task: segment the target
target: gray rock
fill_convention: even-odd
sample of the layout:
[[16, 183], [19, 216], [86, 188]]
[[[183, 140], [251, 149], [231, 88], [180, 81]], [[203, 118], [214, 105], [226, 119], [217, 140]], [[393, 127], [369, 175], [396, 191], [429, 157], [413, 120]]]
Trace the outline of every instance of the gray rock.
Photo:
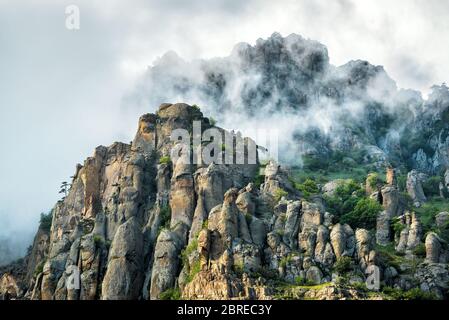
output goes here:
[[132, 218], [119, 227], [112, 243], [109, 255], [109, 260], [106, 273], [102, 285], [102, 299], [107, 300], [129, 300], [137, 299], [140, 294], [143, 281], [143, 259], [142, 255], [143, 247], [143, 238], [140, 225], [137, 223], [136, 218]]
[[439, 238], [435, 233], [432, 232], [427, 235], [425, 242], [426, 250], [426, 261], [430, 263], [439, 263], [440, 259], [441, 248], [441, 244]]
[[321, 270], [317, 267], [315, 266], [311, 266], [306, 272], [306, 279], [310, 282], [316, 284], [321, 284], [323, 276], [323, 274]]
[[297, 249], [298, 245], [297, 241], [300, 224], [300, 219], [301, 201], [296, 201], [294, 202], [289, 202], [287, 206], [285, 226], [283, 238], [284, 243], [285, 243], [293, 250]]
[[409, 194], [413, 201], [416, 207], [420, 207], [422, 203], [426, 202], [427, 200], [422, 187], [422, 178], [419, 172], [415, 170], [412, 170], [412, 171], [408, 173], [406, 185], [408, 194]]
[[378, 215], [377, 219], [376, 230], [376, 241], [379, 245], [386, 246], [391, 240], [391, 235], [390, 226], [391, 220], [387, 211], [383, 211]]
[[352, 257], [354, 253], [355, 249], [355, 239], [353, 231], [349, 225], [345, 225], [337, 224], [332, 229], [330, 235], [331, 242], [335, 255], [337, 259], [343, 256], [348, 256]]
[[436, 223], [436, 225], [440, 228], [448, 227], [449, 221], [449, 212], [441, 212], [437, 214], [435, 219]]

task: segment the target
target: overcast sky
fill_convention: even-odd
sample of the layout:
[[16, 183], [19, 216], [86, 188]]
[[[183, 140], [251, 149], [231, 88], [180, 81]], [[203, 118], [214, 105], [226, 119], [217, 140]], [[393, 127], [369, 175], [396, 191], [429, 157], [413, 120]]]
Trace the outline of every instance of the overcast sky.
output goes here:
[[[308, 0], [278, 1], [264, 0], [228, 1], [208, 0], [122, 1], [0, 0], [0, 237], [25, 238], [34, 233], [40, 212], [49, 210], [58, 198], [59, 184], [73, 174], [76, 163], [89, 156], [97, 145], [132, 140], [139, 114], [121, 107], [122, 97], [131, 90], [138, 77], [160, 56], [167, 51], [174, 50], [184, 59], [205, 58], [228, 55], [235, 44], [243, 41], [253, 44], [260, 37], [265, 38], [276, 31], [285, 36], [294, 33], [323, 42], [328, 48], [332, 64], [339, 65], [353, 59], [362, 59], [384, 66], [400, 87], [418, 89], [426, 92], [432, 84], [446, 82], [449, 77], [449, 0]], [[65, 7], [72, 3], [80, 8], [80, 30], [72, 31], [65, 28]], [[156, 106], [148, 106], [148, 111], [153, 111]]]

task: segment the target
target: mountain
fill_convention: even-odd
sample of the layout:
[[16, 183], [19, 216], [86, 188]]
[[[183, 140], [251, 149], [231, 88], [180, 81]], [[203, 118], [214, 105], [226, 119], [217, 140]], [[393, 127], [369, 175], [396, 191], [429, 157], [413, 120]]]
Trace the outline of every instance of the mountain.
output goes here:
[[[275, 33], [270, 39], [257, 41], [255, 46], [240, 43], [229, 57], [188, 63], [171, 53], [164, 56], [149, 71], [133, 97], [146, 104], [177, 100], [190, 103], [162, 103], [155, 113], [144, 114], [140, 119], [134, 140], [129, 144], [117, 142], [108, 147], [97, 147], [93, 155], [77, 166], [64, 198], [59, 201], [48, 216], [43, 215], [34, 242], [25, 258], [0, 269], [0, 296], [5, 299], [65, 300], [173, 299], [446, 299], [449, 295], [449, 204], [448, 126], [449, 94], [445, 85], [435, 87], [426, 101], [416, 92], [399, 90], [383, 69], [362, 61], [354, 61], [340, 67], [330, 65], [326, 47], [293, 34], [285, 38]], [[228, 128], [247, 122], [281, 128], [280, 161], [262, 160], [263, 146], [233, 130], [226, 130], [215, 125], [222, 122]], [[199, 150], [207, 150], [212, 162], [193, 162]], [[174, 131], [188, 141], [171, 140]], [[229, 138], [214, 144], [217, 136]], [[194, 144], [199, 135], [203, 137], [199, 144]]]
[[295, 34], [284, 37], [275, 33], [267, 40], [259, 39], [254, 46], [239, 43], [228, 57], [186, 62], [172, 52], [167, 53], [150, 68], [133, 96], [143, 106], [158, 105], [166, 101], [181, 101], [200, 105], [205, 112], [227, 128], [246, 129], [249, 125], [264, 129], [274, 126], [282, 137], [280, 148], [280, 159], [290, 164], [297, 164], [299, 159], [331, 158], [337, 157], [343, 152], [358, 162], [384, 165], [387, 161], [396, 167], [405, 166], [404, 170], [418, 169], [428, 174], [441, 174], [449, 164], [449, 143], [448, 139], [449, 119], [449, 91], [446, 85], [434, 86], [427, 100], [423, 99], [421, 93], [411, 90], [398, 90], [396, 84], [381, 66], [374, 66], [365, 61], [352, 61], [340, 67], [331, 66], [326, 46]]

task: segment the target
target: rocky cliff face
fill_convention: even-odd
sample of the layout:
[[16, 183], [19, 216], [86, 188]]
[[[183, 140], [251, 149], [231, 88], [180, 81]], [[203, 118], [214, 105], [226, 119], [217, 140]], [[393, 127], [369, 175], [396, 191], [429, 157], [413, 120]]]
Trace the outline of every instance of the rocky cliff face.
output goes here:
[[[50, 231], [39, 230], [24, 267], [7, 269], [2, 279], [2, 291], [3, 295], [40, 299], [123, 299], [158, 298], [162, 292], [175, 286], [181, 269], [180, 252], [202, 227], [211, 209], [223, 201], [227, 190], [233, 187], [242, 188], [254, 177], [257, 165], [187, 165], [180, 161], [173, 163], [169, 157], [174, 144], [170, 138], [171, 131], [179, 128], [190, 130], [194, 120], [200, 121], [204, 131], [212, 126], [197, 108], [182, 104], [163, 104], [156, 114], [148, 114], [141, 117], [137, 134], [132, 144], [115, 143], [109, 147], [97, 147], [93, 156], [77, 167], [68, 195], [56, 205], [52, 212], [53, 218]], [[74, 285], [75, 289], [67, 288], [67, 282], [72, 278], [75, 267], [79, 272], [79, 282]]]
[[[216, 164], [204, 165], [185, 164], [180, 157], [175, 163], [168, 156], [174, 145], [170, 138], [171, 131], [180, 128], [191, 129], [192, 120], [202, 121], [204, 130], [212, 126], [198, 109], [185, 104], [163, 104], [156, 113], [140, 117], [137, 135], [131, 145], [115, 143], [109, 147], [98, 147], [93, 156], [77, 167], [68, 195], [55, 206], [50, 230], [39, 229], [31, 250], [25, 259], [2, 270], [0, 289], [3, 298], [94, 300], [99, 299], [161, 299], [181, 297], [187, 299], [272, 299], [286, 297], [300, 299], [366, 299], [368, 294], [355, 285], [366, 282], [368, 267], [379, 266], [382, 282], [406, 291], [416, 286], [441, 298], [447, 295], [448, 265], [449, 253], [443, 239], [431, 232], [424, 238], [419, 218], [402, 206], [393, 171], [389, 169], [389, 183], [381, 187], [373, 197], [385, 210], [378, 215], [377, 232], [340, 223], [327, 210], [324, 198], [338, 192], [339, 181], [331, 182], [311, 198], [295, 187], [287, 172], [274, 162], [269, 162], [263, 169], [264, 182], [258, 187], [253, 182], [259, 174], [259, 164], [233, 165]], [[386, 246], [391, 244], [408, 257], [399, 265], [387, 260], [378, 250], [376, 242]], [[412, 269], [408, 262], [417, 258], [414, 248], [424, 245], [426, 259]], [[391, 230], [392, 221], [402, 226], [400, 234], [395, 235]], [[436, 218], [439, 225], [446, 225], [447, 214], [443, 213]]]
[[[137, 133], [131, 144], [117, 143], [96, 148], [93, 156], [77, 167], [67, 195], [54, 206], [50, 226], [41, 225], [26, 258], [0, 269], [0, 297], [7, 299], [79, 300], [156, 299], [369, 299], [448, 298], [449, 278], [449, 207], [447, 200], [449, 190], [448, 129], [449, 92], [446, 86], [437, 87], [426, 102], [417, 93], [398, 90], [383, 69], [359, 60], [338, 68], [330, 65], [326, 48], [320, 44], [294, 35], [284, 38], [276, 34], [269, 39], [258, 41], [255, 46], [238, 45], [229, 58], [188, 64], [171, 55], [166, 56], [148, 72], [147, 78], [154, 99], [179, 97], [209, 102], [210, 113], [225, 122], [229, 112], [260, 121], [278, 114], [287, 117], [292, 136], [279, 137], [293, 150], [301, 151], [303, 165], [299, 174], [309, 174], [308, 179], [297, 179], [294, 168], [281, 166], [273, 161], [250, 163], [247, 155], [256, 142], [219, 128], [196, 107], [185, 104], [161, 104], [156, 114], [145, 114], [139, 119]], [[185, 129], [189, 138], [194, 138], [194, 120], [201, 124], [202, 131], [212, 128], [232, 136], [232, 146], [244, 140], [244, 164], [222, 164], [221, 158], [228, 145], [223, 145], [210, 165], [186, 161], [198, 151], [190, 144], [182, 144], [169, 138], [175, 129]], [[350, 179], [320, 178], [325, 172], [321, 164], [327, 161], [329, 167], [349, 168]], [[362, 164], [377, 172], [354, 181]], [[380, 287], [366, 287], [376, 269]], [[188, 150], [184, 157], [172, 157], [172, 150]], [[379, 176], [386, 170], [385, 180]]]

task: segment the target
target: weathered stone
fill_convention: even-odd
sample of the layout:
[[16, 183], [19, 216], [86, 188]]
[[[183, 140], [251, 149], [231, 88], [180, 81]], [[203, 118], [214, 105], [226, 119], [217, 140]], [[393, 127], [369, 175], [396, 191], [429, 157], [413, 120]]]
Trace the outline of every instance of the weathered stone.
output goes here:
[[440, 257], [441, 248], [441, 244], [439, 239], [437, 235], [432, 232], [427, 235], [425, 242], [426, 250], [426, 261], [430, 263], [439, 263]]
[[155, 249], [151, 280], [150, 295], [149, 295], [151, 299], [159, 299], [160, 295], [167, 290], [174, 287], [176, 274], [179, 263], [178, 255], [181, 249], [180, 241], [177, 237], [176, 233], [163, 229], [158, 238]]
[[335, 255], [337, 259], [343, 256], [353, 256], [355, 248], [355, 239], [353, 231], [349, 225], [345, 225], [337, 224], [332, 228], [330, 236], [331, 242]]
[[295, 202], [289, 202], [287, 206], [284, 234], [283, 237], [283, 241], [294, 250], [298, 247], [297, 241], [300, 224], [300, 216], [301, 204], [300, 200]]
[[376, 241], [379, 245], [386, 246], [391, 240], [391, 225], [390, 227], [391, 220], [387, 211], [382, 211], [382, 212], [378, 214], [376, 228]]
[[306, 272], [306, 279], [310, 282], [316, 284], [320, 284], [322, 280], [323, 275], [321, 271], [318, 267], [315, 266], [311, 266]]
[[[109, 254], [109, 260], [106, 273], [102, 285], [102, 299], [107, 300], [123, 300], [136, 299], [140, 296], [143, 279], [143, 261], [142, 252], [143, 238], [140, 225], [138, 223], [136, 218], [132, 218], [118, 228], [113, 240]], [[86, 275], [88, 278], [90, 275]]]
[[413, 201], [416, 207], [420, 207], [422, 203], [426, 202], [427, 200], [422, 187], [422, 180], [420, 175], [418, 171], [414, 170], [412, 170], [412, 171], [408, 173], [406, 185], [408, 194], [409, 194]]
[[324, 213], [322, 210], [321, 206], [318, 205], [314, 203], [310, 203], [305, 201], [302, 202], [302, 206], [301, 213], [302, 211], [301, 222], [301, 230], [305, 229], [306, 228], [315, 228], [322, 224], [323, 223], [323, 219]]
[[316, 246], [314, 252], [315, 256], [314, 257], [316, 261], [326, 267], [332, 266], [335, 260], [335, 256], [331, 245], [329, 241], [330, 241], [329, 230], [324, 226], [319, 226], [317, 234]]
[[441, 212], [436, 215], [435, 219], [437, 227], [441, 228], [445, 228], [449, 227], [449, 212]]
[[369, 255], [371, 250], [372, 244], [371, 238], [368, 230], [364, 229], [357, 229], [355, 234], [356, 242], [356, 251], [359, 263], [362, 269], [366, 269], [366, 268], [369, 264]]

